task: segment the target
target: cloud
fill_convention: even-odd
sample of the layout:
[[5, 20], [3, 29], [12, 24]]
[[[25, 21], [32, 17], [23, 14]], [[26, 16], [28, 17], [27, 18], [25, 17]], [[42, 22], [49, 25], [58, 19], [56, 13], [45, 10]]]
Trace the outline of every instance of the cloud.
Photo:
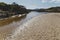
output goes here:
[[43, 4], [44, 3], [48, 3], [47, 2], [49, 3], [54, 2], [55, 3], [59, 3], [60, 1], [60, 0], [41, 0]]
[[49, 2], [53, 2], [58, 3], [60, 2], [60, 0], [52, 0]]
[[49, 0], [42, 0], [43, 3], [47, 2]]

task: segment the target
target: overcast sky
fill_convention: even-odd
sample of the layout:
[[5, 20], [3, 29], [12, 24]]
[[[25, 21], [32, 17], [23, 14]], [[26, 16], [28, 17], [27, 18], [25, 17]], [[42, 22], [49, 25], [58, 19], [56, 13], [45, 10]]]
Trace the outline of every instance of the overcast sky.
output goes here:
[[27, 8], [33, 9], [38, 8], [45, 8], [57, 6], [60, 6], [60, 0], [0, 0], [0, 2], [4, 2], [10, 4], [14, 2], [15, 2], [20, 5], [23, 5]]

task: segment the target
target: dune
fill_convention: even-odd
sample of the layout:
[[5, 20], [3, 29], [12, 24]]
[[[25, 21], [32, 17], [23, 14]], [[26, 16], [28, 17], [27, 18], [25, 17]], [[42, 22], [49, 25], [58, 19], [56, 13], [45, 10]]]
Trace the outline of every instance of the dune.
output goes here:
[[38, 16], [34, 18], [22, 25], [18, 28], [17, 28], [13, 34], [9, 37], [6, 38], [6, 40], [60, 40], [60, 13], [49, 13], [47, 14], [43, 14]]

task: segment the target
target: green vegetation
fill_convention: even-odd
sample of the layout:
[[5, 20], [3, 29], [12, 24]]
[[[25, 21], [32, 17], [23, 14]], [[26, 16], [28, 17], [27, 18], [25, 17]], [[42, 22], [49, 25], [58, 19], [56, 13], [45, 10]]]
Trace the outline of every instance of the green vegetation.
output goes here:
[[8, 4], [1, 2], [0, 5], [0, 10], [5, 11], [13, 12], [18, 13], [26, 13], [27, 11], [25, 7], [21, 5], [19, 5], [14, 2], [12, 4]]
[[15, 15], [24, 14], [28, 13], [27, 9], [23, 6], [22, 5], [18, 5], [18, 4], [14, 2], [11, 4], [7, 4], [3, 2], [0, 2], [0, 17], [3, 17], [1, 18], [11, 16]]

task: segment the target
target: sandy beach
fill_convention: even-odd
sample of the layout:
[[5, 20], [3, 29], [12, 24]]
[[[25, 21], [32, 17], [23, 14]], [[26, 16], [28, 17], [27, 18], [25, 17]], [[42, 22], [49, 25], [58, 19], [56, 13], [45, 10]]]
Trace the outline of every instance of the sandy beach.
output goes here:
[[5, 40], [5, 38], [11, 35], [11, 32], [12, 34], [14, 30], [18, 27], [19, 27], [20, 23], [19, 25], [20, 21], [18, 24], [18, 20], [19, 21], [24, 17], [11, 17], [13, 18], [9, 18], [1, 20], [0, 21], [0, 40]]
[[9, 37], [8, 36], [6, 40], [60, 40], [60, 13], [47, 13], [49, 14], [44, 14], [36, 17], [32, 19], [23, 25], [18, 28], [17, 27], [17, 31], [16, 29], [14, 33], [12, 33], [14, 34]]

